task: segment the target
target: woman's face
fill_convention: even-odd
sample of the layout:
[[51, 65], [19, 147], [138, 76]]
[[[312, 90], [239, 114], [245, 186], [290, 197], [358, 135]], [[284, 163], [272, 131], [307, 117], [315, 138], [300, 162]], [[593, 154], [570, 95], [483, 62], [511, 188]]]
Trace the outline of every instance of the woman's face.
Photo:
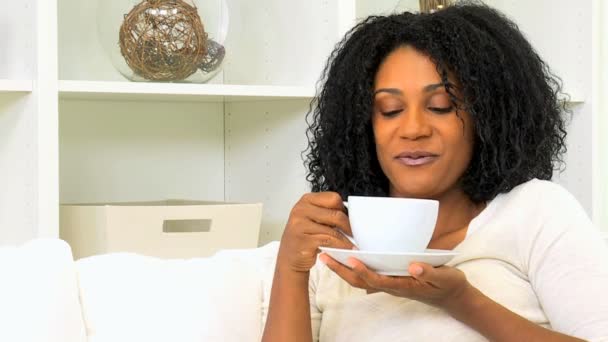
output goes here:
[[[375, 86], [372, 122], [378, 159], [383, 172], [390, 181], [390, 196], [437, 199], [447, 192], [454, 189], [470, 163], [473, 147], [473, 124], [469, 114], [462, 111], [457, 114], [434, 63], [425, 55], [411, 47], [405, 46], [393, 51], [381, 64], [375, 78]], [[454, 80], [449, 81], [454, 84]]]

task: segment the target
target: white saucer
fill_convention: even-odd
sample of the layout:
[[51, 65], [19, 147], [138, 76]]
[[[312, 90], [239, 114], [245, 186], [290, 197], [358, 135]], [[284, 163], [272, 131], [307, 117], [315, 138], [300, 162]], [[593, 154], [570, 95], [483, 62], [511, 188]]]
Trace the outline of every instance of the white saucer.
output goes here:
[[371, 269], [379, 274], [395, 276], [409, 276], [408, 267], [413, 262], [420, 262], [429, 264], [436, 267], [443, 265], [451, 260], [451, 259], [459, 253], [451, 250], [444, 250], [428, 249], [424, 252], [412, 253], [388, 253], [367, 251], [340, 249], [325, 247], [319, 247], [319, 249], [344, 265], [348, 266], [346, 262], [350, 256], [362, 262]]

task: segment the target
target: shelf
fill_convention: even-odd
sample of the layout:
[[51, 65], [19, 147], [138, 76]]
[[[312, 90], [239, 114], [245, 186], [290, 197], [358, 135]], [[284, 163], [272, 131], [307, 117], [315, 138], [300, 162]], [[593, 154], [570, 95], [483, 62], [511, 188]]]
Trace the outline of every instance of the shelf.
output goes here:
[[314, 87], [282, 86], [261, 86], [239, 85], [207, 84], [153, 83], [121, 82], [93, 81], [83, 81], [61, 80], [59, 84], [60, 99], [97, 100], [138, 101], [179, 101], [202, 102], [228, 102], [297, 99], [312, 99], [316, 93]]
[[566, 93], [570, 96], [570, 98], [567, 102], [571, 104], [581, 104], [587, 101], [586, 97], [581, 93], [579, 92], [568, 92], [566, 89]]
[[31, 92], [33, 88], [33, 84], [31, 80], [20, 80], [0, 79], [0, 93], [22, 92], [26, 93]]

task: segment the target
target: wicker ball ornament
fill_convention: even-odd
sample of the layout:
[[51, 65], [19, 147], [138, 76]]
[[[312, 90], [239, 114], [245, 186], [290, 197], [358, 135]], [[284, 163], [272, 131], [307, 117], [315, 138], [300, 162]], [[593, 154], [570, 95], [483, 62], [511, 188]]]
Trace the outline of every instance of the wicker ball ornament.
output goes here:
[[206, 71], [212, 70], [221, 64], [225, 54], [224, 46], [209, 39], [195, 6], [189, 4], [182, 0], [144, 0], [127, 13], [120, 28], [119, 37], [120, 51], [126, 62], [135, 74], [152, 81], [179, 81], [187, 78], [199, 69]]
[[444, 9], [449, 6], [452, 5], [453, 0], [419, 0], [420, 12], [425, 13], [433, 13], [442, 9]]

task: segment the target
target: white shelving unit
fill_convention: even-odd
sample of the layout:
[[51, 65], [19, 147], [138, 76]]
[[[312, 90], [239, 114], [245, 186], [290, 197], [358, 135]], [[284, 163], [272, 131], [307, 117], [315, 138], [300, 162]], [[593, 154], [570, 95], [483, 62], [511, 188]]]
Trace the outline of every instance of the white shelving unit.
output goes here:
[[246, 85], [205, 84], [172, 84], [168, 85], [160, 83], [137, 83], [110, 81], [78, 81], [60, 80], [59, 85], [60, 99], [73, 100], [115, 100], [138, 101], [151, 101], [170, 102], [174, 101], [193, 102], [229, 102], [261, 100], [265, 101], [297, 99], [311, 100], [315, 94], [315, 87], [299, 86]]
[[[283, 1], [279, 0], [228, 0], [231, 19], [226, 45], [227, 57], [224, 70], [207, 84], [135, 83], [127, 81], [115, 70], [97, 38], [96, 1], [64, 0], [0, 0], [3, 10], [0, 16], [5, 28], [0, 41], [0, 189], [0, 244], [15, 243], [39, 236], [58, 236], [58, 203], [144, 201], [170, 198], [254, 202], [264, 202], [264, 214], [260, 244], [279, 238], [291, 207], [308, 188], [300, 153], [306, 148], [305, 121], [321, 70], [334, 45], [357, 20], [368, 15], [412, 8], [418, 1], [340, 0]], [[567, 91], [571, 94], [575, 116], [572, 122], [568, 168], [559, 178], [579, 199], [590, 212], [593, 205], [592, 189], [603, 181], [593, 176], [594, 164], [591, 154], [593, 139], [589, 134], [592, 119], [591, 58], [591, 5], [589, 1], [542, 0], [524, 5], [517, 1], [495, 0], [489, 2], [514, 17], [541, 53], [562, 77]], [[573, 44], [571, 49], [563, 49], [565, 39]], [[550, 15], [537, 16], [539, 10], [551, 11]]]
[[4, 79], [0, 79], [0, 93], [27, 93], [32, 92], [33, 88], [33, 84], [31, 80], [18, 80]]
[[52, 1], [22, 0], [20, 1], [1, 1], [0, 21], [2, 25], [0, 36], [0, 117], [0, 200], [0, 244], [18, 243], [34, 237], [57, 236], [58, 206], [58, 169], [57, 100], [56, 85], [57, 81], [56, 24], [56, 3]]

